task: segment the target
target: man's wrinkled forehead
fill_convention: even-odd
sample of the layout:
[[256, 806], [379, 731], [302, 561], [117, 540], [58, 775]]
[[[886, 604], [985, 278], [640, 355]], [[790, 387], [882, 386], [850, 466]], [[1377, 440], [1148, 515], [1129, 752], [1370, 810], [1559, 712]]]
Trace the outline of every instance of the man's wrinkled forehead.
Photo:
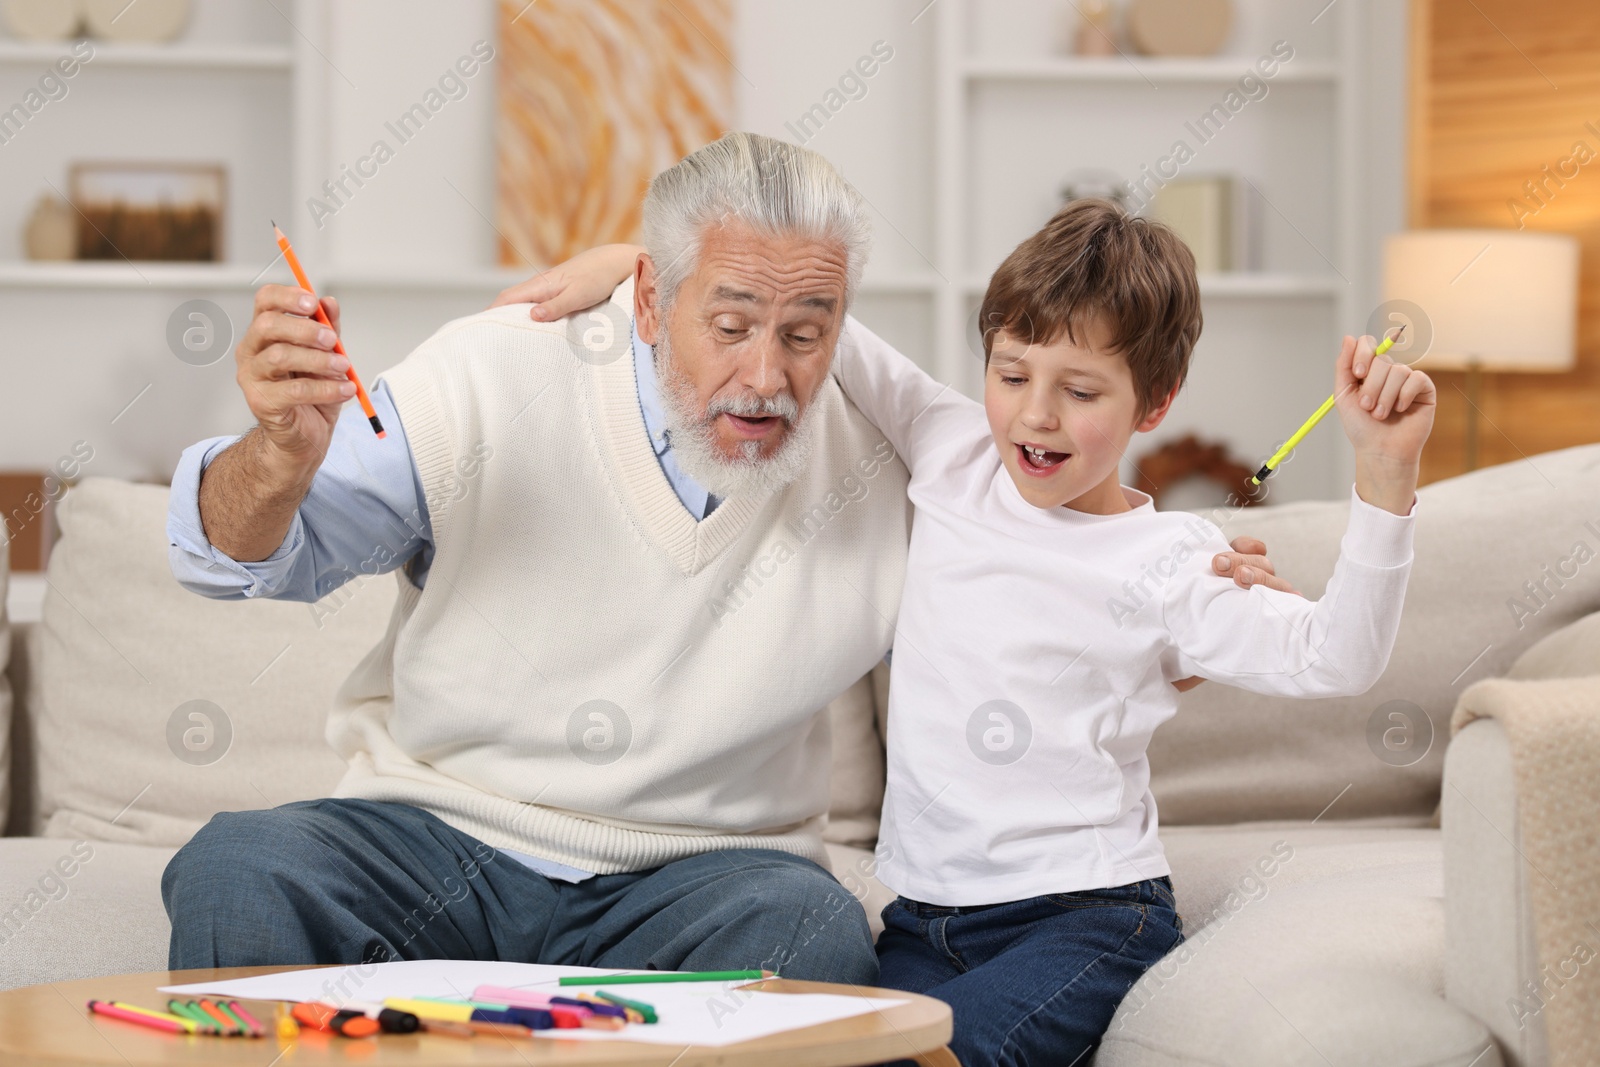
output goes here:
[[704, 281], [707, 301], [754, 312], [777, 306], [816, 311], [833, 318], [842, 308], [846, 286], [847, 264], [845, 248], [836, 242], [794, 237], [764, 237], [743, 226], [722, 226], [711, 229], [704, 238], [696, 274]]
[[[712, 287], [709, 297], [716, 302], [747, 306], [755, 308], [772, 303], [772, 294], [759, 292], [744, 283], [719, 282]], [[799, 293], [779, 295], [788, 303], [801, 307], [812, 308], [831, 315], [839, 306], [839, 299], [834, 295], [823, 292], [804, 291]]]

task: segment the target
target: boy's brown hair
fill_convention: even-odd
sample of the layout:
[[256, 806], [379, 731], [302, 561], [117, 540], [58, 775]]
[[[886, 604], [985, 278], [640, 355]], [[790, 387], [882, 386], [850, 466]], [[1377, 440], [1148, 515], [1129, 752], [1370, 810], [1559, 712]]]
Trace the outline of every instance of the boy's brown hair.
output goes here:
[[1063, 207], [1040, 231], [1021, 243], [1002, 263], [990, 281], [978, 315], [987, 367], [996, 330], [1025, 343], [1049, 345], [1063, 335], [1077, 345], [1091, 319], [1100, 319], [1111, 334], [1111, 348], [1125, 359], [1131, 371], [1141, 418], [1186, 378], [1190, 357], [1203, 325], [1194, 254], [1169, 227], [1128, 213], [1107, 199], [1082, 199]]

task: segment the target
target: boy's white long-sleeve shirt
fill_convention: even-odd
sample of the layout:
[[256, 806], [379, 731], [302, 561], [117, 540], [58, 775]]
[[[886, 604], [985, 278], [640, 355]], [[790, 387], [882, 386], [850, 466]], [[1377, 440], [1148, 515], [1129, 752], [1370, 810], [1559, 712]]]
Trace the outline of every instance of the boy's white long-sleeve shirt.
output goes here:
[[1148, 495], [1123, 487], [1131, 511], [1108, 515], [1032, 507], [1016, 489], [993, 442], [982, 406], [938, 383], [854, 320], [848, 320], [833, 369], [848, 396], [885, 434], [911, 470], [909, 490], [915, 513], [891, 668], [887, 783], [877, 876], [897, 894], [934, 905], [971, 906], [1122, 884], [1171, 873], [1160, 844], [1146, 752], [1153, 731], [1175, 713], [1178, 695], [1171, 682], [1193, 675], [1263, 693], [1312, 698], [1358, 694], [1372, 686], [1386, 666], [1399, 622], [1411, 561], [1415, 512], [1398, 517], [1353, 496], [1338, 563], [1319, 601], [1258, 586], [1246, 590], [1212, 572], [1210, 560], [1230, 547], [1216, 526], [1187, 512], [1156, 512]]

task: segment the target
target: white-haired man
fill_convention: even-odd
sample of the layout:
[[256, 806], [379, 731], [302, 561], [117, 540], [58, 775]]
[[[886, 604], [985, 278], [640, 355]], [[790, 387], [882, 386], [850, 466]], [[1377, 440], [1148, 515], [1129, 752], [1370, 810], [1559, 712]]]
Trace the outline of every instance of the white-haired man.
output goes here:
[[218, 815], [173, 858], [162, 879], [174, 967], [450, 957], [660, 969], [770, 968], [798, 978], [871, 983], [877, 970], [864, 912], [822, 866], [830, 742], [823, 707], [886, 654], [900, 595], [906, 546], [906, 472], [881, 434], [844, 398], [828, 371], [867, 252], [868, 227], [861, 197], [816, 153], [756, 135], [728, 134], [656, 177], [644, 206], [647, 255], [597, 315], [540, 324], [519, 304], [451, 322], [376, 382], [372, 397], [390, 437], [379, 441], [349, 397], [344, 364], [302, 290], [264, 286], [238, 353], [238, 378], [258, 426], [187, 448], [174, 479], [168, 530], [175, 576], [205, 596], [317, 600], [354, 575], [403, 568], [390, 631], [339, 690], [327, 737], [350, 765], [333, 798]]

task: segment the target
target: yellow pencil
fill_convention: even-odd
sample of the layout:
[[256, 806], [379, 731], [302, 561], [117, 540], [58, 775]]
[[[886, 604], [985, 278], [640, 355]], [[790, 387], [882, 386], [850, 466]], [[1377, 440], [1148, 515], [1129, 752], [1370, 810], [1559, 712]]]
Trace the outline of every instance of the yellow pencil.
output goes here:
[[[1329, 397], [1274, 454], [1251, 479], [1252, 485], [1259, 485], [1274, 472], [1279, 464], [1310, 431], [1332, 408], [1336, 401], [1337, 393]], [[1396, 331], [1392, 337], [1386, 336], [1374, 350], [1374, 356], [1382, 356], [1390, 350], [1406, 328], [1403, 323]]]

